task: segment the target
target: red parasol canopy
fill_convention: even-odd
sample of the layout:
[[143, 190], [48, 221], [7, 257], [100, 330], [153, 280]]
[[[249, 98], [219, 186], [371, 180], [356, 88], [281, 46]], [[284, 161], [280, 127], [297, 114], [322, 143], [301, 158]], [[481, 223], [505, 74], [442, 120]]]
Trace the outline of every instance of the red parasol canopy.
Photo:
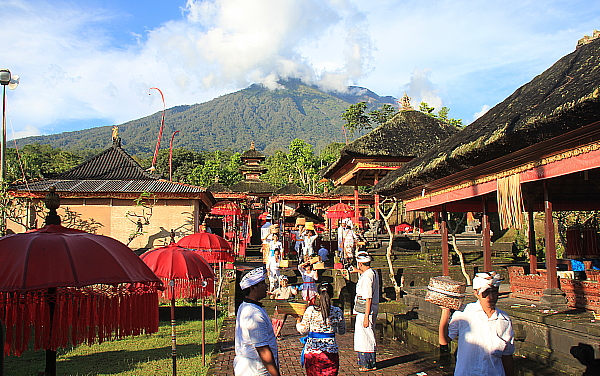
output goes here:
[[152, 333], [158, 331], [158, 309], [157, 290], [160, 286], [160, 280], [128, 247], [114, 239], [56, 225], [48, 225], [41, 229], [21, 234], [13, 234], [0, 238], [0, 318], [7, 326], [5, 353], [19, 355], [28, 348], [31, 336], [33, 348], [54, 351], [59, 347], [76, 346], [82, 343], [91, 343], [145, 333]]
[[242, 214], [241, 210], [238, 205], [233, 202], [229, 201], [220, 201], [215, 204], [211, 209], [211, 214], [220, 215], [240, 215]]
[[[212, 294], [214, 290], [214, 281], [215, 275], [213, 269], [199, 252], [195, 252], [184, 248], [176, 244], [170, 244], [170, 245], [149, 251], [139, 256], [153, 272], [165, 282], [175, 279], [175, 298], [200, 298]], [[171, 299], [171, 293], [169, 288], [160, 294], [167, 299]], [[202, 286], [203, 281], [209, 282], [206, 286]]]
[[335, 219], [350, 218], [354, 216], [354, 210], [348, 205], [344, 203], [339, 203], [334, 205], [327, 209], [326, 214], [328, 219]]
[[176, 244], [184, 248], [200, 251], [205, 260], [210, 263], [225, 262], [233, 262], [234, 260], [231, 244], [221, 237], [215, 234], [207, 233], [197, 233], [183, 237]]
[[96, 284], [105, 284], [112, 285], [129, 282], [157, 282], [157, 278], [145, 264], [139, 262], [139, 257], [126, 246], [115, 239], [57, 225], [48, 225], [43, 228], [25, 233], [8, 235], [0, 239], [0, 292], [24, 292], [53, 287], [81, 287]]
[[[213, 293], [214, 289], [214, 280], [215, 276], [212, 267], [196, 252], [185, 249], [175, 244], [170, 245], [144, 253], [141, 258], [155, 273], [158, 276], [166, 281], [169, 287], [165, 294], [171, 302], [172, 349], [173, 369], [173, 375], [176, 376], [176, 345], [175, 312], [175, 301], [176, 297], [183, 298], [203, 298]], [[204, 357], [204, 302], [202, 309], [203, 359]]]

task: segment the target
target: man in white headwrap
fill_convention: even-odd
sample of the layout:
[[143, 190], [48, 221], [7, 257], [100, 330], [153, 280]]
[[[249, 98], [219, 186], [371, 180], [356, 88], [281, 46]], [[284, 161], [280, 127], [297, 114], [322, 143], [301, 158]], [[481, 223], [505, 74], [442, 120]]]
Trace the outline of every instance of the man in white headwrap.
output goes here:
[[454, 376], [475, 375], [505, 375], [510, 376], [514, 375], [512, 355], [514, 351], [514, 334], [510, 317], [504, 311], [497, 309], [496, 305], [501, 278], [497, 273], [493, 272], [477, 273], [473, 281], [473, 292], [478, 300], [465, 305], [451, 315], [450, 309], [443, 307], [439, 327], [439, 339], [440, 345], [447, 345], [452, 340], [458, 338], [458, 347]]
[[372, 260], [371, 256], [365, 251], [360, 251], [356, 256], [357, 270], [360, 274], [356, 287], [356, 293], [353, 313], [356, 313], [354, 341], [354, 350], [357, 352], [358, 358], [359, 371], [368, 371], [376, 369], [376, 355], [375, 326], [378, 312], [379, 294], [379, 278], [377, 273], [371, 268], [370, 264]]
[[263, 306], [259, 301], [267, 296], [266, 270], [263, 266], [249, 272], [241, 278], [240, 285], [245, 297], [238, 310], [236, 320], [234, 372], [236, 376], [280, 376], [277, 343], [272, 324]]

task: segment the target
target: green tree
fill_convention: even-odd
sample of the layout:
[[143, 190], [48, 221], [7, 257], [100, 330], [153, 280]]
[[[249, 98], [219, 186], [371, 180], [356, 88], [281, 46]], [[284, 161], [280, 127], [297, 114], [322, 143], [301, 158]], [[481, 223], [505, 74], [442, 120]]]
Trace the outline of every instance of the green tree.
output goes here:
[[[190, 173], [199, 165], [203, 163], [204, 159], [202, 154], [198, 152], [188, 150], [184, 148], [174, 148], [172, 156], [172, 167], [173, 173], [172, 180], [178, 182], [185, 182]], [[156, 166], [156, 172], [160, 173], [165, 178], [169, 177], [169, 149], [163, 149], [159, 151]]]
[[356, 131], [375, 128], [375, 127], [383, 124], [389, 120], [397, 111], [391, 104], [383, 104], [379, 110], [375, 109], [367, 113], [367, 102], [360, 102], [355, 104], [350, 105], [341, 116], [344, 121], [346, 122], [344, 126], [349, 132], [352, 137]]
[[282, 187], [288, 183], [291, 177], [294, 182], [295, 175], [292, 171], [291, 165], [285, 152], [281, 150], [276, 150], [274, 154], [268, 157], [264, 162], [264, 166], [268, 169], [266, 173], [261, 176], [262, 180], [271, 184], [277, 187]]
[[239, 171], [239, 167], [241, 166], [240, 153], [236, 153], [217, 151], [213, 153], [207, 153], [204, 163], [195, 167], [188, 176], [187, 182], [191, 184], [207, 187], [214, 183], [216, 177], [222, 185], [228, 186], [232, 185], [241, 180], [242, 176]]
[[458, 119], [450, 118], [448, 116], [450, 109], [444, 106], [439, 110], [437, 114], [434, 112], [436, 108], [429, 106], [426, 102], [421, 102], [418, 110], [441, 121], [447, 124], [452, 125], [458, 127], [463, 127], [462, 119]]
[[321, 163], [321, 168], [336, 161], [340, 156], [340, 151], [346, 144], [334, 142], [326, 146], [322, 149], [319, 155], [319, 159]]
[[7, 156], [6, 173], [7, 181], [14, 182], [41, 178], [49, 174], [64, 172], [78, 165], [82, 161], [82, 157], [74, 153], [57, 148], [44, 144], [35, 143], [26, 145], [18, 151], [12, 148], [7, 149]]
[[367, 107], [367, 102], [360, 102], [355, 104], [350, 105], [341, 116], [344, 121], [346, 122], [344, 126], [347, 129], [352, 137], [356, 131], [364, 129], [370, 129], [372, 128], [369, 116], [365, 114]]
[[319, 179], [317, 165], [318, 167], [318, 161], [313, 152], [313, 146], [301, 139], [294, 139], [289, 146], [289, 152], [287, 158], [291, 166], [291, 170], [297, 179], [297, 184], [310, 193], [317, 193], [317, 183]]

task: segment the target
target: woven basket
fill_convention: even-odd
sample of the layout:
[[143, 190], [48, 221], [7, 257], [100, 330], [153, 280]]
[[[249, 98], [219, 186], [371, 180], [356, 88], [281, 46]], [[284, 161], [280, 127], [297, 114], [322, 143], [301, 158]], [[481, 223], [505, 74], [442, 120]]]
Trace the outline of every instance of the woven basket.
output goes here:
[[442, 276], [437, 277], [432, 277], [429, 283], [425, 300], [437, 305], [455, 310], [460, 308], [464, 301], [465, 296], [466, 284], [461, 282], [455, 281], [448, 277]]

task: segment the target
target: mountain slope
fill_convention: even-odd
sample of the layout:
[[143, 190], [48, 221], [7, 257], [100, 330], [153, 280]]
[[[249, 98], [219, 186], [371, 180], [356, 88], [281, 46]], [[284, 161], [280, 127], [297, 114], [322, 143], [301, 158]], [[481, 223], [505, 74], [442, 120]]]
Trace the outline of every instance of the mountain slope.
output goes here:
[[[379, 107], [384, 103], [395, 104], [394, 97], [381, 97], [364, 88], [351, 87], [349, 93], [339, 94], [326, 93], [315, 87], [306, 85], [297, 80], [289, 80], [282, 83], [286, 89], [270, 90], [260, 85], [253, 85], [245, 89], [219, 97], [205, 103], [173, 107], [166, 111], [165, 124], [161, 148], [168, 147], [171, 135], [176, 130], [181, 131], [174, 139], [174, 148], [181, 147], [197, 151], [209, 151], [230, 149], [234, 151], [247, 150], [251, 141], [255, 141], [256, 148], [269, 154], [278, 149], [285, 149], [294, 138], [301, 138], [313, 145], [319, 150], [333, 141], [341, 142], [345, 140], [342, 128], [341, 114], [350, 104], [365, 100], [373, 107]], [[36, 142], [68, 150], [103, 149], [111, 144], [111, 125], [78, 131], [44, 136], [29, 137], [17, 140], [19, 146]], [[153, 153], [161, 118], [161, 111], [149, 116], [118, 125], [123, 147], [132, 154], [142, 155]]]

